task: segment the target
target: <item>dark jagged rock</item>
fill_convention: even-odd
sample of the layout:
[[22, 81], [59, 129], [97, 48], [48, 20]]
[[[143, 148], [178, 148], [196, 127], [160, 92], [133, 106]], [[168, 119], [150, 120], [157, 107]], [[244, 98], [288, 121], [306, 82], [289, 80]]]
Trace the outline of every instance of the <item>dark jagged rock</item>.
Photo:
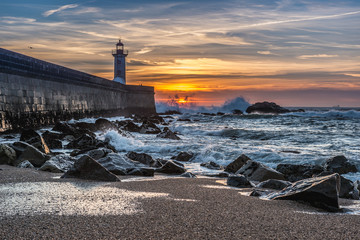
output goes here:
[[75, 137], [79, 137], [80, 133], [77, 132], [76, 128], [75, 128], [67, 123], [63, 122], [57, 122], [53, 128], [53, 129], [51, 130], [60, 132], [66, 135], [71, 135]]
[[45, 141], [50, 149], [61, 149], [62, 147], [62, 143], [61, 139], [65, 138], [64, 137], [64, 135], [59, 133], [49, 132], [51, 131], [47, 131], [43, 133], [42, 136]]
[[13, 148], [6, 144], [0, 144], [0, 165], [3, 164], [10, 164], [15, 161], [17, 156], [15, 150]]
[[169, 174], [181, 174], [186, 172], [186, 169], [182, 166], [178, 165], [178, 164], [171, 160], [169, 160], [160, 168], [156, 169], [156, 172], [164, 173]]
[[221, 112], [217, 112], [216, 115], [218, 116], [222, 116], [226, 114], [222, 112]]
[[141, 128], [137, 125], [131, 121], [126, 121], [126, 122], [121, 128], [126, 131], [133, 132], [140, 132], [140, 130]]
[[96, 160], [100, 159], [107, 156], [110, 153], [112, 153], [112, 150], [105, 148], [100, 148], [98, 149], [94, 149], [86, 152], [85, 154], [91, 157]]
[[248, 160], [245, 165], [240, 168], [236, 173], [236, 174], [240, 174], [245, 176], [248, 180], [253, 181], [258, 181], [260, 182], [265, 181], [269, 179], [274, 179], [285, 180], [284, 175], [281, 173], [261, 163], [252, 160]]
[[62, 155], [59, 155], [52, 157], [43, 164], [39, 169], [39, 170], [52, 172], [57, 173], [62, 173], [67, 171], [72, 167], [73, 167], [75, 160], [76, 159], [72, 157], [65, 154], [60, 154]]
[[304, 165], [286, 164], [279, 164], [276, 169], [277, 171], [282, 173], [288, 181], [293, 182], [301, 180], [306, 178], [310, 178], [314, 175], [316, 175], [320, 174], [323, 170], [322, 166], [305, 164]]
[[167, 110], [169, 111], [165, 111], [163, 115], [169, 115], [182, 114], [180, 111], [174, 110]]
[[226, 167], [224, 171], [231, 173], [235, 173], [237, 171], [249, 160], [251, 160], [250, 158], [243, 154], [236, 159], [228, 165]]
[[138, 132], [145, 134], [157, 134], [161, 132], [160, 128], [159, 128], [153, 123], [147, 120], [143, 122], [140, 128], [140, 131]]
[[227, 185], [240, 188], [251, 188], [252, 186], [252, 185], [245, 176], [241, 175], [230, 175], [227, 180]]
[[[339, 197], [342, 198], [346, 198], [350, 199], [359, 200], [359, 191], [357, 188], [357, 184], [346, 178], [340, 175], [340, 188]], [[327, 176], [333, 174], [333, 172], [323, 171], [325, 172], [323, 172], [316, 176], [318, 177]]]
[[249, 197], [250, 196], [257, 197], [261, 197], [266, 196], [274, 192], [273, 190], [256, 189], [255, 189], [250, 193]]
[[265, 188], [278, 190], [282, 190], [282, 189], [291, 185], [291, 182], [286, 181], [282, 180], [270, 179], [265, 181], [264, 181], [258, 184], [256, 187], [261, 188]]
[[154, 168], [136, 168], [134, 169], [129, 169], [126, 174], [127, 175], [144, 176], [154, 176], [154, 172], [155, 172]]
[[94, 123], [80, 122], [76, 122], [73, 126], [77, 129], [88, 130], [86, 131], [96, 132], [98, 129], [97, 125]]
[[136, 161], [151, 167], [155, 166], [157, 163], [151, 156], [145, 153], [138, 153], [131, 151], [126, 154], [126, 156], [132, 160]]
[[191, 152], [181, 152], [176, 156], [171, 157], [171, 159], [179, 161], [186, 162], [190, 161], [194, 156], [195, 155]]
[[101, 131], [108, 130], [116, 130], [118, 129], [116, 125], [108, 120], [106, 119], [100, 118], [95, 121], [95, 125], [98, 130], [103, 130]]
[[23, 129], [20, 137], [20, 141], [26, 142], [40, 150], [42, 152], [46, 154], [50, 153], [50, 151], [46, 143], [40, 134], [38, 134], [35, 130], [31, 129]]
[[290, 112], [290, 110], [280, 107], [280, 106], [273, 102], [258, 102], [248, 107], [246, 110], [247, 113], [268, 113], [275, 114], [286, 113]]
[[278, 192], [272, 193], [266, 196], [266, 199], [278, 199], [289, 200], [304, 201], [309, 203], [317, 207], [325, 209], [331, 211], [338, 211], [339, 209], [338, 195], [340, 188], [340, 175], [336, 173], [334, 174], [322, 177], [311, 178], [298, 181], [294, 183], [290, 186]]
[[76, 161], [75, 162], [73, 167], [64, 174], [61, 178], [77, 178], [89, 180], [104, 181], [120, 181], [120, 179], [115, 175], [110, 172], [95, 160], [90, 157], [86, 155], [84, 155]]
[[85, 134], [71, 142], [67, 145], [66, 146], [67, 149], [86, 149], [93, 148], [97, 145], [98, 141], [93, 137], [87, 134]]
[[222, 166], [212, 161], [208, 162], [199, 164], [201, 165], [199, 166], [205, 167], [209, 169], [218, 170], [224, 170], [224, 166]]
[[357, 172], [357, 169], [355, 165], [351, 164], [345, 156], [341, 155], [340, 156], [336, 156], [327, 160], [324, 165], [324, 169], [327, 171], [328, 171], [341, 174], [345, 174], [351, 172]]
[[165, 138], [175, 140], [180, 140], [180, 138], [173, 132], [169, 129], [170, 128], [165, 127], [162, 132], [157, 135], [156, 137], [161, 138]]
[[19, 157], [14, 161], [10, 164], [16, 166], [23, 161], [27, 160], [33, 165], [36, 167], [41, 167], [50, 157], [45, 154], [33, 146], [25, 142], [14, 142], [11, 147], [14, 149]]
[[191, 120], [187, 118], [180, 118], [176, 121], [189, 122], [191, 122]]

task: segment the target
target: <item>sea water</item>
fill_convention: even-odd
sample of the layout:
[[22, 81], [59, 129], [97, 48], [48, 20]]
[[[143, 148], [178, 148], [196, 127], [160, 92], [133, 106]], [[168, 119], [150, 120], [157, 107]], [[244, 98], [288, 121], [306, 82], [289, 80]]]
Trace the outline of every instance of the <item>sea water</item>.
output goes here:
[[[229, 114], [212, 116], [199, 113], [185, 113], [180, 115], [164, 116], [170, 130], [177, 132], [181, 140], [174, 140], [159, 138], [152, 134], [131, 133], [132, 136], [124, 137], [113, 130], [99, 135], [100, 138], [108, 138], [113, 146], [122, 154], [129, 151], [144, 152], [155, 158], [169, 159], [182, 151], [191, 152], [195, 155], [191, 162], [184, 165], [195, 174], [207, 174], [215, 172], [200, 166], [201, 163], [212, 161], [220, 165], [226, 166], [240, 155], [244, 154], [253, 159], [274, 168], [280, 163], [303, 164], [323, 164], [327, 159], [339, 155], [344, 155], [360, 169], [360, 109], [333, 109], [315, 108], [300, 112], [275, 115], [267, 114], [253, 114], [237, 115]], [[360, 173], [351, 173], [344, 176], [354, 181], [360, 179]], [[181, 121], [187, 119], [191, 121]]]

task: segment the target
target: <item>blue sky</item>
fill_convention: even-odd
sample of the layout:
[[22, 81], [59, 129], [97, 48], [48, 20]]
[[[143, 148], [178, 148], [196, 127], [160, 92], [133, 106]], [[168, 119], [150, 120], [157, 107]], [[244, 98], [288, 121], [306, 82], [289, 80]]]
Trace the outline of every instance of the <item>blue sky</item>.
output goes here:
[[309, 1], [305, 0], [251, 1], [198, 1], [60, 1], [2, 0], [0, 4], [0, 47], [15, 51], [107, 78], [112, 79], [113, 60], [110, 52], [118, 38], [122, 38], [130, 53], [128, 57], [128, 83], [133, 84], [155, 85], [157, 100], [163, 100], [176, 94], [190, 96], [201, 104], [219, 104], [229, 98], [244, 96], [252, 102], [268, 100], [277, 102], [286, 106], [360, 106], [360, 1]]

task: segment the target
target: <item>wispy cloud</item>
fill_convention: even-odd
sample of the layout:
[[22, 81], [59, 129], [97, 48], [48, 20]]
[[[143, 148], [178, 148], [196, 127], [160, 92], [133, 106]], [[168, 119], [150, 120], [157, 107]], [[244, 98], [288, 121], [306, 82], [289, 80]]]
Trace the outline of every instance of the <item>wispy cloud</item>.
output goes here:
[[78, 4], [67, 4], [69, 5], [65, 5], [58, 8], [57, 9], [49, 10], [43, 13], [43, 16], [47, 17], [55, 13], [60, 12], [64, 10], [78, 7]]
[[33, 23], [37, 20], [36, 19], [30, 18], [18, 17], [7, 16], [3, 17], [0, 17], [0, 22], [8, 24], [19, 24], [23, 23], [21, 24]]
[[331, 58], [338, 57], [338, 55], [334, 55], [322, 54], [317, 54], [315, 55], [303, 55], [296, 57], [299, 59], [304, 59], [319, 58]]
[[274, 54], [270, 51], [257, 51], [258, 54], [265, 55], [271, 55]]

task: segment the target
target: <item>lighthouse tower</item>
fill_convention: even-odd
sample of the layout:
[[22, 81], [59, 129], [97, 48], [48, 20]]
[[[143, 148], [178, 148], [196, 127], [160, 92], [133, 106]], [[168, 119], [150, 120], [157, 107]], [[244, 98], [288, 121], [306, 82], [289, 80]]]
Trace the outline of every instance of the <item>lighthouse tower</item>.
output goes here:
[[126, 84], [126, 61], [125, 59], [128, 54], [128, 53], [127, 49], [125, 52], [124, 48], [124, 44], [123, 44], [120, 39], [119, 41], [116, 45], [116, 49], [112, 51], [112, 55], [114, 56], [114, 81], [119, 82], [123, 84]]

